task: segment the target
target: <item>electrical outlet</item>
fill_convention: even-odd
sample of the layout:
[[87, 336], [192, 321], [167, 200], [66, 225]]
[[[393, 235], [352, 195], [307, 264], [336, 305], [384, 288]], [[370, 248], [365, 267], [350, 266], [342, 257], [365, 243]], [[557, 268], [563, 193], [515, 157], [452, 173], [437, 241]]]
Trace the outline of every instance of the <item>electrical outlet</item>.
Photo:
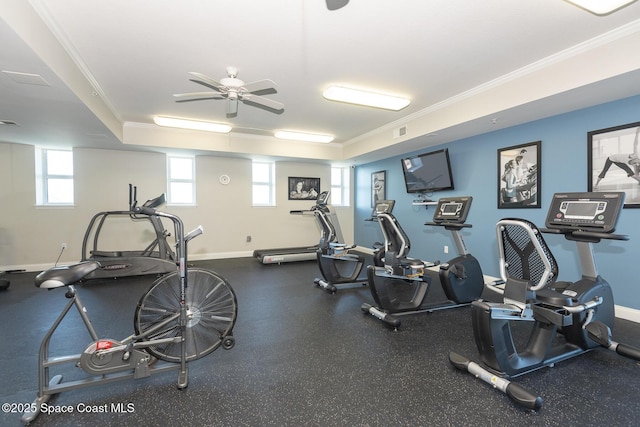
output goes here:
[[449, 253], [449, 249], [447, 245], [445, 245], [444, 248], [444, 253], [447, 254]]
[[246, 242], [248, 243], [252, 241], [252, 237], [249, 235], [247, 235], [246, 238]]
[[61, 249], [63, 250], [67, 249], [67, 243], [61, 243]]

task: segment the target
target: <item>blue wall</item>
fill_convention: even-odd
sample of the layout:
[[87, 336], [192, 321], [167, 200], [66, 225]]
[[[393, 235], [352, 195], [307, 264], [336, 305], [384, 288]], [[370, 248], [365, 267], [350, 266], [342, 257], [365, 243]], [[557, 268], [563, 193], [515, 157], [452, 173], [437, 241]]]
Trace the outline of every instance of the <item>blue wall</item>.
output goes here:
[[[387, 198], [396, 200], [394, 214], [411, 239], [411, 257], [431, 261], [438, 260], [445, 261], [455, 256], [455, 247], [448, 231], [422, 225], [433, 218], [433, 207], [413, 206], [412, 201], [417, 197], [406, 193], [400, 160], [404, 156], [445, 148], [449, 149], [456, 190], [434, 193], [430, 198], [436, 200], [440, 197], [470, 195], [474, 198], [467, 222], [474, 226], [463, 232], [465, 242], [470, 252], [477, 257], [486, 275], [499, 276], [495, 223], [503, 217], [519, 217], [528, 219], [543, 228], [548, 206], [555, 192], [587, 191], [587, 132], [640, 121], [640, 96], [629, 98], [461, 140], [408, 153], [402, 153], [395, 157], [359, 166], [355, 169], [355, 243], [368, 247], [375, 241], [381, 241], [382, 237], [377, 223], [363, 220], [371, 214], [371, 173], [383, 170], [387, 172]], [[630, 241], [604, 241], [594, 246], [599, 273], [612, 285], [616, 304], [640, 310], [640, 270], [635, 271], [635, 263], [640, 253], [640, 209], [625, 208], [622, 213], [616, 232], [629, 235]], [[540, 186], [542, 209], [497, 209], [497, 149], [502, 148], [541, 140], [541, 181]], [[559, 280], [576, 281], [579, 277], [579, 263], [574, 244], [560, 236], [544, 235], [559, 264]], [[449, 246], [449, 255], [443, 252], [445, 244]]]

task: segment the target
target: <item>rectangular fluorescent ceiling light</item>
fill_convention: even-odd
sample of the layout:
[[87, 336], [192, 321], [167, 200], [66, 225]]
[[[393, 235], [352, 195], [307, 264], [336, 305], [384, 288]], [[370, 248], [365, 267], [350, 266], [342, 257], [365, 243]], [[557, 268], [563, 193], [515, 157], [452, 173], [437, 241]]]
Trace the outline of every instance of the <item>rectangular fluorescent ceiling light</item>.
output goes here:
[[327, 99], [342, 102], [379, 108], [397, 111], [402, 109], [410, 104], [410, 99], [390, 95], [350, 88], [335, 86], [331, 86], [323, 92], [323, 96]]
[[275, 138], [292, 140], [312, 142], [329, 143], [333, 141], [334, 137], [330, 135], [316, 134], [294, 131], [287, 131], [281, 130], [274, 133]]
[[566, 0], [566, 1], [597, 15], [606, 15], [636, 1], [637, 0]]
[[157, 125], [161, 126], [197, 130], [220, 133], [229, 133], [233, 127], [231, 125], [209, 122], [197, 121], [165, 117], [155, 116], [154, 121]]

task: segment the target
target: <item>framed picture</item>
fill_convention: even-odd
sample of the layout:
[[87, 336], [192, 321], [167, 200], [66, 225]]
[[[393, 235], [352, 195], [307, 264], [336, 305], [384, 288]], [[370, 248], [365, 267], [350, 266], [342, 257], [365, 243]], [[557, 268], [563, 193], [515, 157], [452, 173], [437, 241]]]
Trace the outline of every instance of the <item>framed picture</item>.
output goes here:
[[588, 191], [622, 191], [626, 194], [624, 207], [631, 207], [636, 208], [640, 207], [640, 165], [638, 144], [640, 131], [640, 121], [629, 124], [588, 132]]
[[320, 190], [320, 178], [291, 177], [289, 177], [288, 180], [289, 193], [288, 200], [316, 200]]
[[371, 207], [375, 207], [377, 201], [386, 199], [386, 171], [379, 171], [371, 174]]
[[498, 208], [541, 208], [540, 191], [541, 176], [540, 178], [541, 141], [540, 141], [498, 149]]

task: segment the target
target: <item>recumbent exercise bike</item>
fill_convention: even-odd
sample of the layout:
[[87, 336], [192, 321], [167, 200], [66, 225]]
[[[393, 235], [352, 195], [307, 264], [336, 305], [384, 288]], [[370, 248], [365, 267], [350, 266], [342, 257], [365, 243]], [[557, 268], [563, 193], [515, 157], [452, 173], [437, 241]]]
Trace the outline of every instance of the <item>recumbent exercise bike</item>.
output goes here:
[[[157, 211], [153, 207], [144, 206], [135, 208], [135, 214], [162, 217], [173, 222], [176, 239], [177, 269], [157, 279], [139, 301], [134, 316], [134, 334], [120, 341], [99, 337], [90, 320], [85, 307], [80, 299], [76, 285], [101, 266], [97, 261], [87, 261], [69, 266], [55, 267], [40, 273], [35, 280], [36, 287], [49, 290], [66, 287], [65, 297], [70, 300], [46, 334], [40, 346], [38, 358], [38, 392], [34, 402], [22, 416], [21, 420], [26, 426], [35, 419], [52, 396], [60, 392], [127, 379], [142, 379], [156, 373], [178, 370], [177, 388], [184, 389], [188, 384], [188, 362], [204, 357], [218, 348], [231, 349], [235, 342], [232, 332], [237, 316], [237, 301], [235, 293], [227, 280], [210, 270], [187, 267], [187, 242], [204, 232], [201, 226], [185, 235], [181, 219], [175, 215]], [[72, 308], [76, 308], [92, 340], [81, 354], [51, 357], [49, 353], [50, 339]], [[74, 364], [90, 375], [82, 380], [62, 382], [62, 375], [58, 374], [50, 378], [50, 369], [63, 364]]]
[[[384, 238], [382, 266], [369, 266], [367, 270], [369, 288], [377, 306], [365, 303], [361, 307], [362, 311], [370, 314], [396, 329], [400, 326], [401, 322], [398, 316], [425, 312], [430, 312], [469, 305], [474, 300], [480, 297], [484, 287], [484, 277], [477, 259], [469, 253], [464, 242], [461, 230], [472, 226], [465, 223], [472, 201], [472, 196], [440, 198], [431, 222], [424, 224], [432, 226], [442, 226], [452, 234], [459, 256], [442, 265], [438, 261], [431, 263], [409, 257], [410, 245], [409, 239], [397, 220], [390, 212], [381, 212], [376, 216]], [[431, 279], [424, 269], [439, 265], [438, 276], [447, 300], [441, 302], [427, 303], [427, 295]]]
[[347, 245], [344, 241], [336, 213], [332, 206], [328, 203], [330, 192], [324, 191], [318, 196], [316, 204], [311, 210], [315, 217], [322, 231], [317, 252], [318, 267], [323, 278], [314, 278], [314, 284], [331, 294], [335, 294], [339, 287], [350, 287], [367, 284], [367, 276], [359, 277], [365, 262], [363, 256], [349, 252], [356, 245]]
[[[542, 408], [543, 399], [509, 379], [556, 363], [584, 353], [601, 345], [631, 359], [640, 360], [640, 350], [611, 340], [611, 329], [614, 323], [614, 302], [611, 287], [597, 272], [592, 245], [604, 239], [627, 240], [627, 236], [613, 234], [626, 194], [619, 192], [601, 193], [559, 193], [554, 195], [546, 220], [546, 229], [539, 229], [532, 223], [523, 219], [502, 219], [496, 226], [500, 259], [500, 271], [505, 288], [488, 284], [487, 288], [502, 294], [503, 302], [499, 303], [479, 300], [472, 304], [472, 317], [474, 336], [483, 366], [452, 351], [449, 356], [450, 362], [457, 368], [470, 373], [505, 393], [517, 403], [531, 410]], [[576, 243], [582, 271], [581, 279], [575, 282], [557, 282], [558, 268], [556, 261], [542, 236], [542, 232], [559, 234]], [[517, 345], [511, 330], [511, 322], [531, 322], [531, 332], [525, 348]]]

